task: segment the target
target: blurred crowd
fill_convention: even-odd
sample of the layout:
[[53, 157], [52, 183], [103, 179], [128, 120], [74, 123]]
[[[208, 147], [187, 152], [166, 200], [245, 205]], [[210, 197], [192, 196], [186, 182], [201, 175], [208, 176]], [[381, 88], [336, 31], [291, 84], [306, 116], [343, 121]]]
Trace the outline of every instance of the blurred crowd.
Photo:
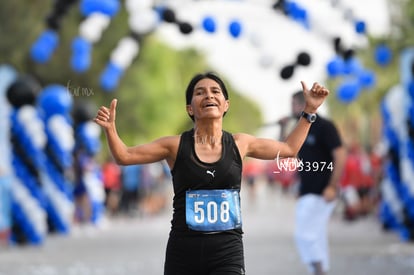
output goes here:
[[163, 210], [166, 205], [171, 190], [170, 181], [170, 172], [168, 166], [163, 162], [141, 165], [118, 166], [110, 156], [102, 165], [102, 176], [105, 193], [105, 205], [108, 216], [126, 215], [131, 217], [151, 215], [156, 214]]
[[[340, 209], [343, 219], [347, 221], [354, 221], [372, 214], [378, 215], [378, 208], [381, 198], [380, 186], [383, 175], [383, 156], [379, 149], [370, 147], [366, 148], [357, 142], [347, 145], [347, 158], [340, 185], [340, 190], [338, 209]], [[251, 159], [247, 159], [244, 164], [243, 173], [243, 177], [244, 183], [249, 191], [250, 198], [254, 199], [256, 186], [259, 182], [264, 182], [271, 188], [278, 189], [284, 194], [292, 196], [296, 196], [297, 192], [298, 182], [297, 172], [299, 168], [299, 160], [293, 159], [284, 159], [269, 161], [259, 161]]]

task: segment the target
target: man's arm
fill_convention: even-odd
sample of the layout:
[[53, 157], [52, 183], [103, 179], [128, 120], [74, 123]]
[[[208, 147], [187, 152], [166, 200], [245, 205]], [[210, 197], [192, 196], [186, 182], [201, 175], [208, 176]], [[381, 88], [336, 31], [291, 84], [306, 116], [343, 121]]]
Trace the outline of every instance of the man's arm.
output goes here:
[[346, 160], [347, 154], [345, 146], [341, 146], [334, 149], [333, 154], [333, 170], [330, 179], [329, 183], [325, 189], [323, 193], [324, 198], [328, 201], [332, 201], [333, 200], [337, 197], [339, 188], [339, 183], [342, 176]]

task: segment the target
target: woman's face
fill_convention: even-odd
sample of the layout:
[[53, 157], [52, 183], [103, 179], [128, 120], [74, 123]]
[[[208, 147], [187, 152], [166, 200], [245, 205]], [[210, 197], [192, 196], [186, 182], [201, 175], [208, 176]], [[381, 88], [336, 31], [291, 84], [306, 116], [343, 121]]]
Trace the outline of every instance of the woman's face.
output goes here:
[[228, 110], [229, 104], [228, 100], [226, 100], [222, 91], [219, 84], [213, 80], [208, 78], [204, 78], [197, 83], [194, 88], [191, 104], [187, 106], [187, 112], [196, 119], [211, 118], [222, 118], [224, 114]]

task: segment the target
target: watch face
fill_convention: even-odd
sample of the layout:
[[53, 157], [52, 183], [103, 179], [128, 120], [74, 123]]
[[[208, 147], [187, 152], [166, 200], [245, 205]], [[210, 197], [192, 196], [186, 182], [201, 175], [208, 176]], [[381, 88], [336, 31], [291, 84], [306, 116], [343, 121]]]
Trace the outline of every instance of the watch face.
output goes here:
[[302, 112], [302, 115], [308, 122], [312, 123], [316, 121], [317, 115], [314, 113], [309, 114], [304, 112]]

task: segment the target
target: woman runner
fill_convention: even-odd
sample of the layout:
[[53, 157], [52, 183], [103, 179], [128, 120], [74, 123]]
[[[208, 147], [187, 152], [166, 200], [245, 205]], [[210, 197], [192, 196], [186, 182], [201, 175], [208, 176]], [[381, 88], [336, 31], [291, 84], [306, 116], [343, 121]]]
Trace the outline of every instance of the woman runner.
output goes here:
[[166, 252], [164, 268], [164, 275], [216, 275], [245, 274], [242, 222], [240, 207], [240, 192], [242, 172], [242, 160], [246, 157], [268, 160], [278, 157], [295, 157], [302, 145], [310, 128], [309, 114], [314, 114], [330, 92], [325, 87], [315, 82], [310, 90], [305, 83], [301, 82], [306, 102], [303, 115], [294, 129], [284, 142], [257, 137], [243, 133], [231, 134], [223, 129], [223, 119], [230, 106], [228, 93], [224, 83], [215, 73], [196, 74], [190, 81], [186, 90], [186, 110], [193, 122], [193, 128], [179, 135], [162, 137], [151, 142], [131, 147], [126, 146], [119, 136], [115, 125], [117, 100], [113, 99], [109, 108], [104, 106], [100, 107], [94, 121], [101, 126], [105, 132], [109, 148], [118, 165], [144, 164], [166, 160], [171, 171], [174, 191], [172, 222]]

